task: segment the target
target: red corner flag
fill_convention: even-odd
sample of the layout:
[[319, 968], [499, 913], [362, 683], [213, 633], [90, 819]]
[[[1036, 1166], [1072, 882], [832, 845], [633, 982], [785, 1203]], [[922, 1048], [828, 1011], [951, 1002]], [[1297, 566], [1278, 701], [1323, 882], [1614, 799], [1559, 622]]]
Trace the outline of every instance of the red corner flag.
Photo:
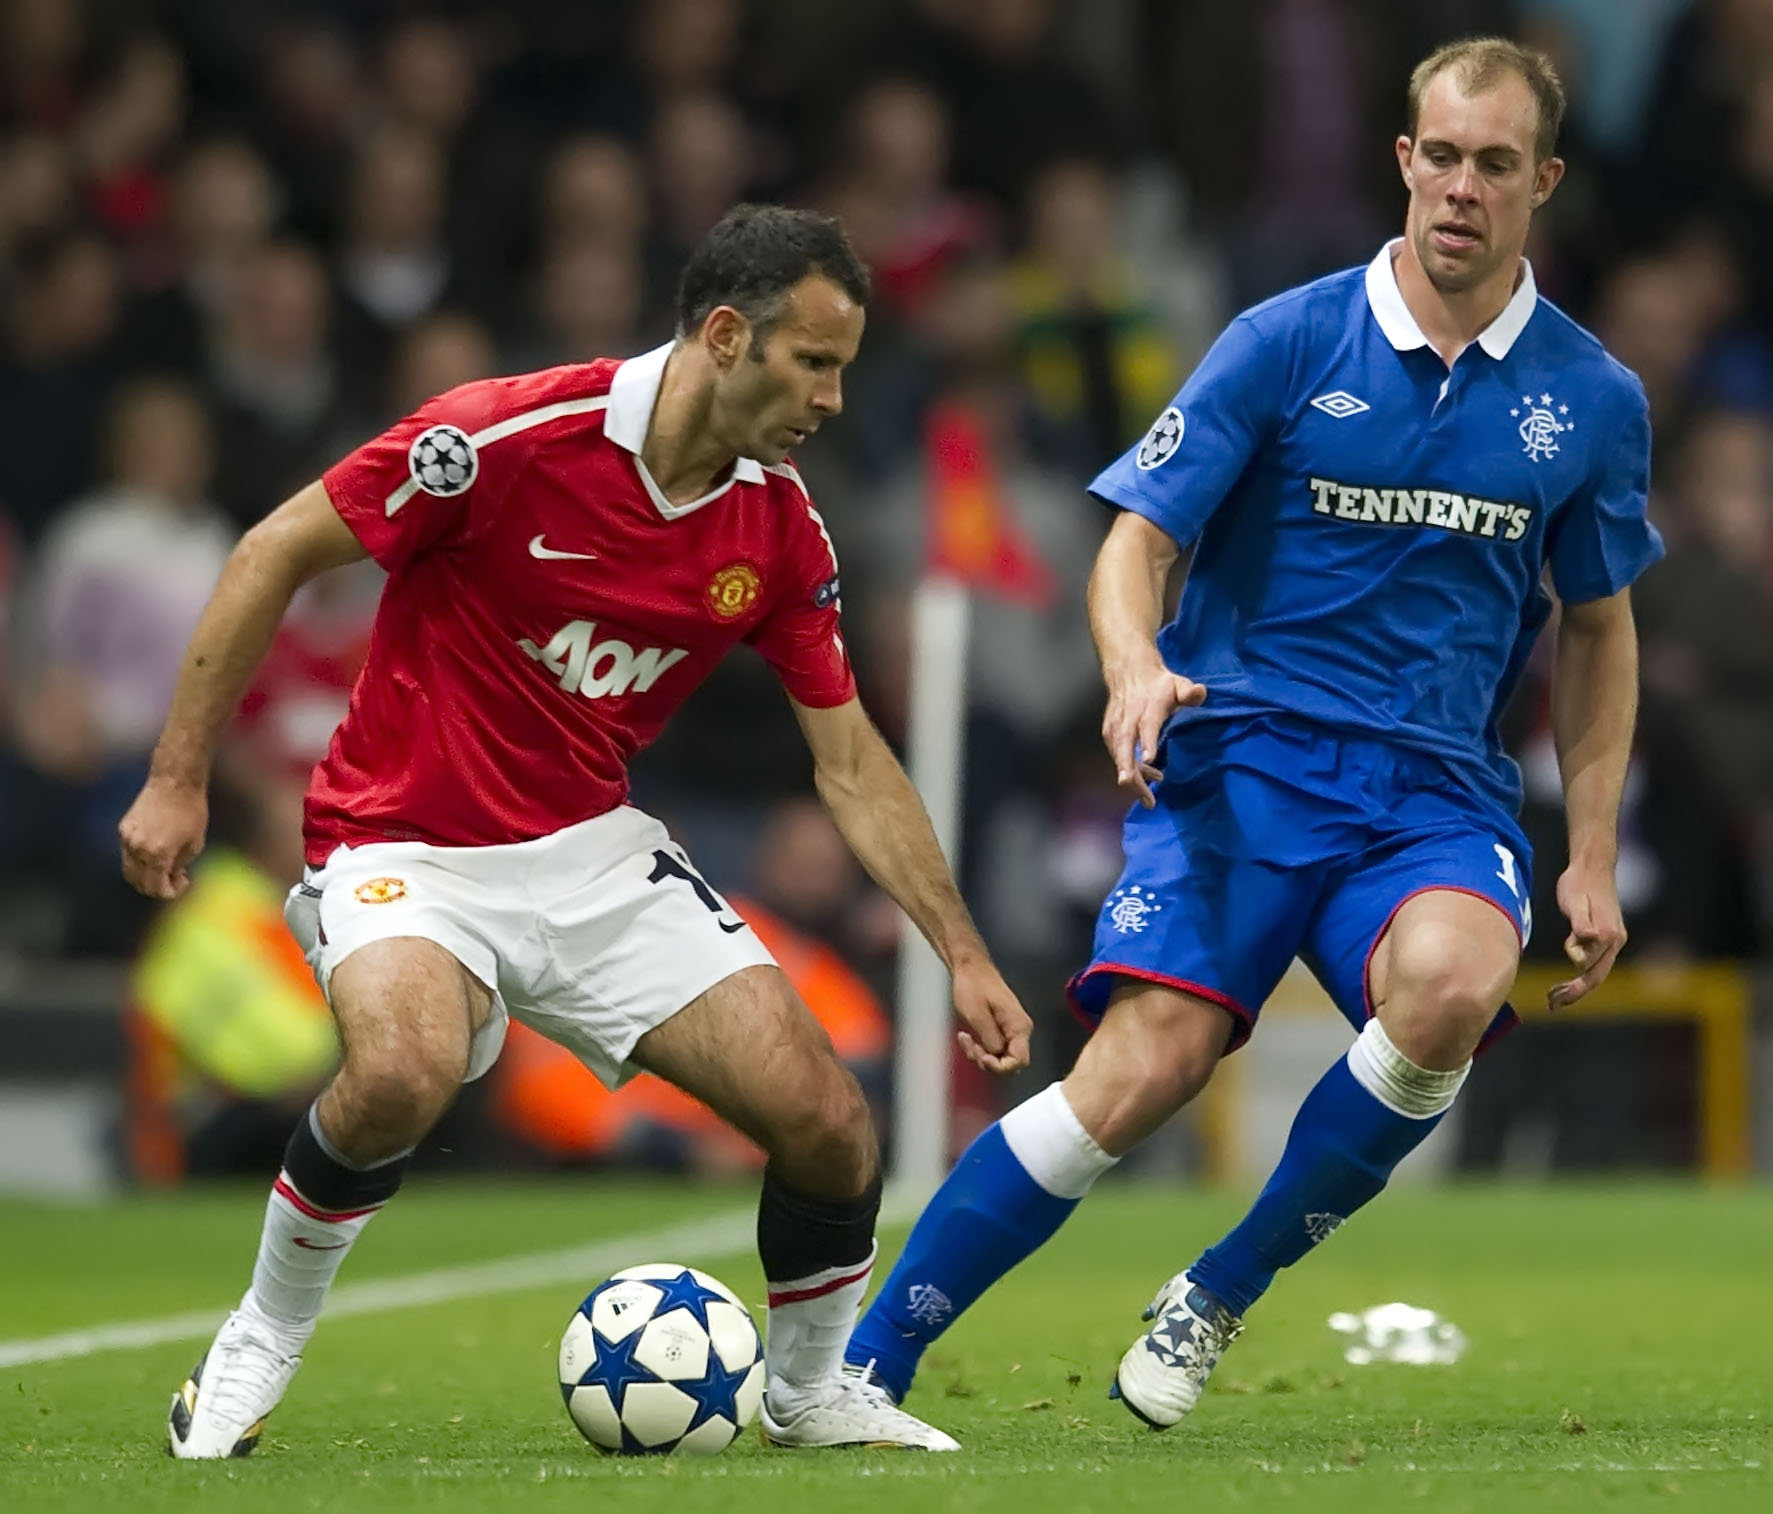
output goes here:
[[931, 408], [925, 427], [929, 509], [929, 572], [956, 579], [975, 589], [1044, 610], [1054, 602], [1057, 590], [1052, 572], [1024, 532], [1002, 487], [978, 416], [960, 401], [941, 401]]

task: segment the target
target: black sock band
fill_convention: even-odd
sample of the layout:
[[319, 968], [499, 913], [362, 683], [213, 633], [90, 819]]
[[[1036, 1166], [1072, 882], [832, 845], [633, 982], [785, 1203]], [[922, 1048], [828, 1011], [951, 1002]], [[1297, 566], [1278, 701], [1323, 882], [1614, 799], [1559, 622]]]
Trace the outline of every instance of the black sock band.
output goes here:
[[863, 1193], [847, 1200], [828, 1200], [805, 1194], [785, 1184], [771, 1165], [765, 1171], [757, 1222], [758, 1249], [767, 1281], [781, 1283], [810, 1277], [829, 1269], [862, 1265], [871, 1255], [883, 1184], [878, 1173]]
[[310, 1203], [326, 1210], [341, 1213], [378, 1206], [394, 1195], [401, 1183], [411, 1155], [407, 1152], [362, 1170], [345, 1163], [324, 1145], [317, 1129], [315, 1112], [311, 1107], [298, 1122], [284, 1153], [283, 1168], [291, 1184]]

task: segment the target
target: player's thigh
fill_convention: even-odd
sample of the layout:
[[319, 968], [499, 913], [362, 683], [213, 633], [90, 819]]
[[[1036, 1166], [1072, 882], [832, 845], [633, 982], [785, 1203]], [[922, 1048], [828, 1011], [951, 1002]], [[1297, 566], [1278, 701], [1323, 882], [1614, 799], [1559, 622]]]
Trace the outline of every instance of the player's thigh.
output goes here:
[[1469, 826], [1451, 826], [1396, 841], [1350, 863], [1328, 889], [1308, 937], [1306, 959], [1344, 1017], [1357, 1029], [1375, 1015], [1399, 1049], [1421, 1066], [1448, 1067], [1461, 1064], [1478, 1046], [1516, 1023], [1506, 1000], [1530, 926], [1528, 858], [1518, 839], [1476, 820]]
[[1166, 778], [1155, 809], [1133, 809], [1123, 829], [1124, 869], [1098, 917], [1091, 961], [1067, 985], [1072, 1004], [1087, 1022], [1101, 1022], [1112, 997], [1128, 982], [1164, 988], [1220, 1007], [1235, 1021], [1228, 1050], [1246, 1041], [1262, 1006], [1298, 952], [1317, 901], [1321, 870], [1310, 866], [1277, 866], [1264, 855], [1269, 838], [1253, 835], [1244, 817], [1258, 811], [1266, 817], [1294, 802], [1281, 787], [1240, 769], [1195, 771], [1185, 780]]
[[1112, 992], [1101, 1022], [1063, 1084], [1067, 1102], [1096, 1143], [1112, 1155], [1121, 1156], [1165, 1123], [1205, 1085], [1241, 1024], [1225, 1006], [1166, 985], [1124, 978]]
[[494, 992], [441, 944], [421, 937], [392, 937], [373, 940], [353, 950], [331, 969], [328, 998], [339, 1030], [345, 1072], [391, 1081], [406, 1079], [447, 1080], [452, 1087], [467, 1076], [474, 1039], [490, 1021]]
[[641, 1067], [633, 1052], [640, 1041], [732, 977], [754, 968], [775, 966], [769, 952], [741, 916], [706, 882], [659, 822], [629, 806], [535, 843], [527, 886], [537, 930], [507, 961], [500, 987], [515, 1017], [574, 1053], [609, 1087], [617, 1087]]
[[509, 907], [510, 884], [499, 876], [502, 849], [434, 848], [416, 842], [341, 848], [290, 892], [284, 916], [338, 1019], [347, 1070], [378, 1054], [434, 1048], [440, 1060], [460, 1051], [463, 1033], [468, 1037], [460, 1077], [474, 1077], [487, 1070], [501, 1046], [507, 1017], [498, 993], [500, 938], [522, 934], [526, 922]]
[[632, 1051], [632, 1061], [698, 1098], [774, 1156], [797, 1157], [814, 1165], [824, 1160], [839, 1168], [873, 1168], [873, 1126], [858, 1084], [838, 1058], [827, 1033], [800, 999], [780, 967], [762, 964], [735, 972], [639, 1038]]

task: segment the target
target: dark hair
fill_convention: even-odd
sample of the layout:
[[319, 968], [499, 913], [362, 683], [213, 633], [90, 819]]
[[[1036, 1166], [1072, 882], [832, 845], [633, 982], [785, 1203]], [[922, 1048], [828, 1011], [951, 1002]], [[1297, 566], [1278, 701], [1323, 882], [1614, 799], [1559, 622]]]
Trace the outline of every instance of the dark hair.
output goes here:
[[735, 308], [753, 324], [757, 339], [763, 337], [779, 314], [788, 290], [813, 273], [835, 283], [856, 305], [867, 305], [872, 281], [838, 220], [813, 211], [763, 204], [740, 204], [727, 212], [692, 253], [680, 277], [676, 305], [678, 335], [686, 336], [697, 330], [712, 311], [723, 304]]
[[1417, 137], [1422, 101], [1429, 84], [1442, 72], [1452, 69], [1463, 94], [1471, 96], [1493, 88], [1505, 74], [1514, 73], [1526, 83], [1535, 98], [1538, 116], [1535, 137], [1535, 162], [1543, 162], [1553, 155], [1567, 104], [1562, 84], [1551, 58], [1540, 50], [1497, 37], [1472, 37], [1446, 44], [1416, 65], [1409, 82], [1407, 104], [1410, 138]]

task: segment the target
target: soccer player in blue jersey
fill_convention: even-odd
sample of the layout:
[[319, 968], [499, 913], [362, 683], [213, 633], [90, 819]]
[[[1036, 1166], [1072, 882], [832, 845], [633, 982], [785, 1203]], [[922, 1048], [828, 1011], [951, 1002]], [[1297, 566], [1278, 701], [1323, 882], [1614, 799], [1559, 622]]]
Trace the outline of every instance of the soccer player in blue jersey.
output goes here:
[[[1101, 474], [1091, 492], [1119, 512], [1094, 571], [1089, 606], [1108, 691], [1104, 736], [1122, 783], [1139, 801], [1124, 826], [1125, 871], [1100, 914], [1092, 961], [1069, 985], [1076, 1008], [1100, 1025], [1070, 1073], [977, 1138], [928, 1207], [849, 1348], [849, 1363], [902, 1397], [925, 1347], [991, 1283], [1047, 1240], [1104, 1170], [1202, 1090], [1221, 1056], [1241, 1045], [1289, 962], [1301, 956], [1358, 1034], [1301, 1104], [1279, 1164], [1244, 1220], [1160, 1288], [1111, 1390], [1151, 1426], [1172, 1426], [1193, 1407], [1220, 1355], [1271, 1282], [1373, 1198], [1454, 1101], [1477, 1049], [1514, 1019], [1505, 1002], [1529, 928], [1529, 848], [1514, 819], [1521, 793], [1495, 725], [1533, 642], [1558, 602], [1553, 719], [1567, 808], [1570, 862], [1557, 887], [1574, 975], [1551, 992], [1553, 1009], [1574, 1002], [1605, 978], [1626, 937], [1615, 885], [1616, 820], [1636, 710], [1636, 646], [1627, 588], [1661, 553], [1645, 514], [1650, 429], [1642, 386], [1589, 334], [1538, 295], [1523, 252], [1531, 217], [1558, 185], [1562, 87], [1543, 55], [1495, 38], [1444, 47], [1415, 69], [1397, 159], [1409, 197], [1404, 233], [1369, 264], [1286, 293], [1237, 317], [1142, 442]], [[1186, 545], [1194, 552], [1177, 618], [1160, 629], [1166, 575]]]

